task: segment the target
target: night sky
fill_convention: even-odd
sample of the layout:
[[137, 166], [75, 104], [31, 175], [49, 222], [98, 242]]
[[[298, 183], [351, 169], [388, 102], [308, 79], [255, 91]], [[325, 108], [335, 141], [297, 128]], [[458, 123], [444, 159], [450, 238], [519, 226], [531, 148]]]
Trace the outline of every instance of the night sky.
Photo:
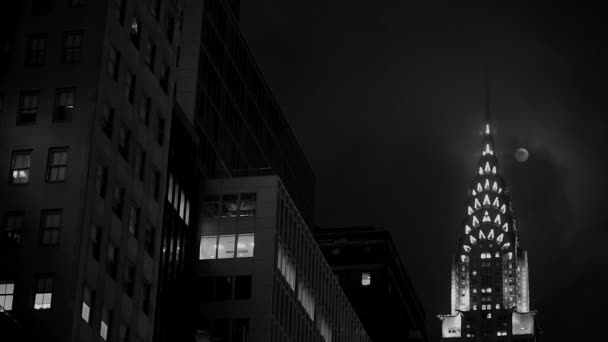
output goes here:
[[[465, 201], [480, 153], [484, 95], [483, 70], [487, 63], [491, 82], [492, 115], [501, 170], [510, 187], [522, 245], [528, 252], [530, 264], [531, 306], [538, 311], [545, 341], [585, 341], [603, 330], [604, 313], [608, 303], [608, 225], [607, 136], [607, 53], [606, 38], [602, 34], [606, 12], [597, 8], [560, 8], [556, 2], [533, 6], [486, 7], [464, 1], [327, 1], [241, 0], [241, 28], [317, 177], [316, 222], [322, 227], [374, 225], [391, 231], [405, 266], [426, 311], [430, 332], [437, 339], [440, 325], [434, 315], [450, 311], [450, 267], [466, 214]], [[525, 163], [515, 162], [513, 155], [518, 146], [530, 150], [530, 159]]]

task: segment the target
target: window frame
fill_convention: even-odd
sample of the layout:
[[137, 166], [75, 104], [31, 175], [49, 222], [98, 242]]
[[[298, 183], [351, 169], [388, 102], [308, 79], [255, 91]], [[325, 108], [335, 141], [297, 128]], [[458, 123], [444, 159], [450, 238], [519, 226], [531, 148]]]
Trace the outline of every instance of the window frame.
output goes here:
[[[68, 164], [69, 156], [69, 147], [52, 147], [54, 148], [49, 148], [48, 153], [45, 180], [48, 183], [62, 183], [66, 181], [67, 175]], [[54, 160], [54, 155], [57, 153], [65, 153], [65, 164], [53, 164]], [[63, 173], [63, 178], [51, 179], [52, 173], [55, 168], [60, 170], [63, 168], [64, 172]]]
[[[72, 120], [72, 115], [75, 109], [76, 88], [74, 87], [56, 88], [54, 107], [53, 110], [53, 122], [66, 122]], [[68, 102], [65, 104], [60, 103], [65, 99], [68, 99]], [[71, 99], [71, 105], [69, 102], [69, 99]], [[63, 97], [65, 94], [66, 98]]]
[[[33, 149], [29, 149], [27, 150], [16, 150], [12, 151], [11, 158], [9, 173], [9, 184], [14, 185], [24, 185], [29, 183], [31, 177], [32, 155]], [[26, 156], [30, 159], [27, 167], [25, 166], [15, 167], [16, 159], [19, 156]], [[27, 169], [26, 178], [27, 180], [24, 182], [14, 182], [15, 179], [22, 179], [23, 177], [14, 178], [14, 172], [26, 171]]]
[[[2, 235], [1, 239], [3, 246], [17, 246], [21, 245], [22, 233], [24, 229], [25, 221], [25, 211], [9, 211], [4, 214], [4, 219], [2, 227]], [[20, 222], [20, 225], [14, 224], [11, 226], [9, 226], [9, 218], [14, 218], [12, 221], [16, 222]], [[20, 218], [19, 221], [15, 218]], [[10, 236], [15, 234], [17, 236]]]
[[[39, 239], [40, 246], [46, 246], [50, 247], [59, 245], [61, 232], [63, 216], [63, 209], [45, 209], [41, 210], [40, 219], [40, 241]], [[45, 225], [47, 224], [46, 218], [50, 215], [58, 215], [58, 223], [55, 227], [54, 225], [49, 226]], [[49, 236], [50, 240], [46, 241], [46, 236]]]
[[[25, 64], [26, 67], [38, 67], [46, 65], [46, 60], [48, 49], [48, 34], [44, 33], [35, 33], [28, 36], [26, 49]], [[42, 47], [38, 46], [33, 46], [35, 41], [39, 41], [43, 43]]]
[[[39, 110], [40, 104], [40, 90], [29, 90], [27, 91], [22, 91], [20, 92], [18, 113], [17, 111], [16, 125], [20, 125], [35, 124], [37, 119], [37, 115]], [[35, 98], [35, 107], [29, 107], [33, 104], [28, 104], [29, 106], [25, 107], [26, 98]]]
[[[84, 30], [73, 30], [69, 31], [65, 31], [63, 38], [62, 53], [61, 60], [63, 64], [76, 64], [80, 63], [82, 55], [83, 40], [84, 34]], [[84, 0], [69, 0], [70, 2], [75, 1], [86, 1]], [[70, 41], [70, 38], [75, 39]]]
[[[38, 274], [35, 276], [34, 295], [34, 310], [41, 311], [50, 310], [53, 308], [52, 304], [52, 300], [55, 284], [55, 274], [50, 273], [46, 274]], [[37, 307], [39, 295], [41, 296], [40, 306]], [[47, 303], [48, 307], [44, 307], [45, 305], [45, 299], [49, 298]], [[41, 284], [42, 281], [45, 284]]]

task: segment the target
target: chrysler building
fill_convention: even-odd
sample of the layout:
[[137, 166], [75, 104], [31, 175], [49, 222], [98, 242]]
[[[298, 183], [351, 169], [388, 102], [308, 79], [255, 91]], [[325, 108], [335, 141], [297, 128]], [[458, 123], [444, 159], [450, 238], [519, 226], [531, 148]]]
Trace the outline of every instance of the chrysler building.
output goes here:
[[501, 175], [493, 137], [493, 128], [486, 108], [486, 118], [482, 134], [482, 149], [475, 176], [470, 187], [466, 204], [466, 216], [460, 227], [462, 231], [452, 266], [451, 281], [451, 311], [449, 315], [439, 315], [442, 322], [442, 340], [448, 341], [536, 341], [534, 312], [530, 312], [529, 279], [527, 253], [520, 245], [517, 225], [512, 208], [509, 190], [504, 179]]

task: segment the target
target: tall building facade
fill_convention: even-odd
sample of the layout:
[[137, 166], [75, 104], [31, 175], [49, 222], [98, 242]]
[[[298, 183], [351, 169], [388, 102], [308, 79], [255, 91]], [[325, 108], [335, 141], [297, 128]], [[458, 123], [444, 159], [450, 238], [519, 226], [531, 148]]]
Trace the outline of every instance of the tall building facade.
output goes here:
[[3, 176], [0, 185], [0, 212], [2, 219], [0, 241], [0, 304], [31, 336], [23, 339], [37, 341], [152, 340], [160, 254], [160, 246], [168, 151], [168, 141], [174, 96], [181, 1], [114, 0], [110, 1], [77, 0], [55, 1], [27, 0], [2, 4], [2, 11], [14, 25], [2, 33], [2, 73], [0, 77], [0, 167]]
[[351, 304], [339, 284], [287, 189], [278, 176], [264, 176], [209, 180], [205, 184], [206, 198], [198, 210], [204, 214], [198, 225], [200, 239], [199, 260], [196, 267], [196, 273], [198, 277], [196, 337], [197, 341], [287, 341], [362, 342], [371, 341]]
[[425, 312], [411, 283], [389, 232], [372, 227], [348, 227], [316, 230], [315, 237], [318, 244], [363, 324], [371, 339], [376, 342], [400, 340], [405, 341], [428, 341]]
[[527, 253], [520, 245], [517, 226], [513, 211], [508, 187], [500, 172], [490, 121], [487, 117], [482, 136], [482, 151], [477, 167], [477, 173], [472, 182], [466, 207], [467, 214], [462, 225], [464, 232], [460, 239], [458, 250], [453, 260], [451, 292], [451, 314], [438, 316], [442, 321], [442, 336], [444, 340], [465, 341], [536, 341], [534, 312], [530, 310], [529, 278]]

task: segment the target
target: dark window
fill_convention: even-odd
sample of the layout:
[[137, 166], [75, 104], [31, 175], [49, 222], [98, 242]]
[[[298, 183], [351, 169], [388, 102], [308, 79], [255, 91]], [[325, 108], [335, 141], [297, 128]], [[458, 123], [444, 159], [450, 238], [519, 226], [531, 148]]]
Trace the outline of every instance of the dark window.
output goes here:
[[165, 94], [169, 94], [170, 73], [170, 67], [166, 65], [163, 65], [161, 69], [160, 81], [160, 85], [163, 90]]
[[114, 108], [106, 104], [105, 103], [103, 110], [103, 114], [101, 122], [101, 126], [103, 131], [108, 138], [112, 139], [114, 120]]
[[51, 308], [53, 291], [54, 283], [54, 276], [50, 275], [37, 275], [36, 278], [36, 290], [34, 298], [34, 310], [46, 310]]
[[164, 118], [160, 113], [158, 117], [157, 136], [157, 141], [160, 146], [163, 146], [164, 142], [165, 132], [165, 128], [166, 122]]
[[222, 197], [221, 208], [221, 217], [236, 217], [238, 213], [237, 200], [238, 202], [238, 195], [234, 194], [229, 194], [227, 195], [223, 195]]
[[142, 287], [143, 292], [142, 299], [142, 310], [146, 315], [150, 313], [151, 295], [151, 285], [148, 281], [144, 281], [143, 288]]
[[233, 319], [232, 322], [232, 337], [231, 341], [234, 342], [244, 342], [249, 341], [248, 339], [249, 321], [248, 319]]
[[61, 182], [65, 181], [66, 177], [67, 164], [68, 158], [68, 148], [53, 148], [49, 150], [47, 166], [46, 179], [47, 182]]
[[133, 296], [135, 280], [135, 264], [129, 261], [125, 264], [124, 273], [123, 285], [126, 293], [127, 293], [129, 297]]
[[24, 222], [24, 214], [23, 210], [18, 212], [9, 212], [6, 214], [4, 224], [2, 228], [2, 233], [0, 236], [0, 243], [3, 245], [16, 246], [20, 244], [23, 230]]
[[59, 237], [61, 226], [61, 218], [62, 210], [43, 210], [41, 213], [41, 244], [47, 246], [56, 245], [59, 241]]
[[219, 195], [213, 195], [205, 197], [204, 206], [204, 215], [207, 217], [218, 217], [219, 215], [220, 197]]
[[142, 99], [140, 107], [140, 118], [143, 123], [147, 126], [149, 125], [149, 121], [151, 109], [151, 98], [146, 96]]
[[239, 212], [239, 216], [255, 216], [256, 210], [256, 193], [242, 193], [241, 195], [240, 193]]
[[155, 200], [159, 200], [160, 190], [160, 172], [155, 169], [152, 172], [152, 178], [150, 182], [150, 192]]
[[69, 7], [81, 7], [85, 6], [87, 1], [85, 0], [68, 0]]
[[145, 235], [144, 240], [144, 248], [147, 253], [151, 256], [155, 255], [154, 254], [154, 239], [155, 231], [154, 226], [150, 223], [148, 223], [146, 227]]
[[146, 153], [141, 146], [137, 145], [136, 149], [135, 160], [135, 172], [138, 179], [143, 182], [145, 178], [145, 171]]
[[69, 31], [64, 34], [62, 61], [64, 63], [76, 63], [80, 62], [81, 56], [82, 39], [83, 33], [82, 31]]
[[52, 8], [52, 0], [32, 0], [32, 13], [39, 14], [45, 13], [49, 12]]
[[101, 249], [102, 229], [99, 225], [91, 224], [90, 240], [91, 242], [91, 252], [92, 256], [95, 260], [99, 260], [100, 253]]
[[235, 291], [234, 298], [237, 299], [249, 299], [251, 296], [251, 286], [252, 280], [251, 276], [236, 276], [235, 279]]
[[141, 209], [134, 203], [132, 203], [130, 207], [129, 213], [128, 228], [129, 232], [136, 238], [137, 238], [138, 229], [139, 225], [140, 213]]
[[129, 340], [130, 332], [130, 328], [128, 325], [122, 324], [121, 324], [119, 328], [119, 342], [128, 342]]
[[17, 117], [17, 124], [24, 124], [35, 123], [39, 105], [39, 91], [28, 91], [21, 93], [20, 98], [19, 109]]
[[232, 277], [228, 276], [223, 277], [215, 277], [215, 296], [217, 300], [228, 300], [232, 298]]
[[118, 150], [122, 157], [127, 161], [128, 161], [129, 154], [130, 138], [130, 131], [125, 124], [122, 124], [119, 131], [118, 142]]
[[124, 201], [125, 189], [115, 184], [113, 192], [112, 204], [112, 208], [115, 214], [120, 218], [122, 218], [124, 203]]
[[110, 47], [109, 50], [108, 71], [110, 74], [113, 80], [117, 81], [119, 77], [120, 63], [121, 56], [119, 51], [112, 47]]
[[151, 7], [150, 5], [151, 14], [154, 18], [158, 20], [160, 17], [161, 4], [161, 0], [151, 0]]
[[115, 0], [115, 16], [120, 25], [123, 25], [125, 18], [126, 8], [126, 4], [127, 0]]
[[227, 319], [219, 319], [214, 321], [213, 331], [211, 341], [224, 341], [228, 342], [229, 340], [230, 328], [230, 321]]
[[127, 76], [125, 82], [125, 87], [124, 89], [125, 95], [130, 103], [132, 104], [134, 101], [135, 95], [136, 77], [133, 73], [129, 72], [127, 72]]
[[100, 196], [101, 198], [105, 198], [106, 194], [107, 182], [108, 172], [108, 168], [102, 164], [98, 162], [96, 166], [96, 172], [95, 187], [96, 191]]
[[214, 277], [201, 277], [200, 280], [200, 285], [199, 287], [201, 295], [201, 299], [206, 301], [207, 300], [211, 300], [215, 297], [213, 297]]
[[74, 108], [74, 88], [65, 88], [63, 89], [58, 89], [56, 93], [55, 104], [55, 108], [53, 118], [54, 121], [63, 121], [71, 119]]
[[107, 265], [107, 271], [110, 276], [114, 279], [116, 279], [117, 272], [118, 266], [118, 252], [119, 254], [118, 248], [111, 243], [108, 244]]
[[26, 151], [14, 151], [12, 155], [11, 162], [10, 178], [9, 181], [12, 184], [25, 184], [29, 182], [30, 171], [31, 165], [31, 149]]
[[140, 20], [139, 20], [135, 17], [133, 17], [131, 21], [130, 30], [130, 39], [133, 44], [137, 49], [139, 46], [141, 35], [142, 25]]
[[172, 43], [174, 38], [175, 22], [175, 18], [171, 15], [167, 15], [167, 19], [166, 28], [167, 39]]
[[47, 45], [47, 34], [36, 34], [30, 36], [28, 40], [27, 50], [26, 55], [26, 66], [40, 66], [45, 64]]
[[151, 71], [154, 72], [154, 68], [156, 55], [156, 47], [154, 43], [150, 41], [147, 42], [146, 53], [146, 64]]

